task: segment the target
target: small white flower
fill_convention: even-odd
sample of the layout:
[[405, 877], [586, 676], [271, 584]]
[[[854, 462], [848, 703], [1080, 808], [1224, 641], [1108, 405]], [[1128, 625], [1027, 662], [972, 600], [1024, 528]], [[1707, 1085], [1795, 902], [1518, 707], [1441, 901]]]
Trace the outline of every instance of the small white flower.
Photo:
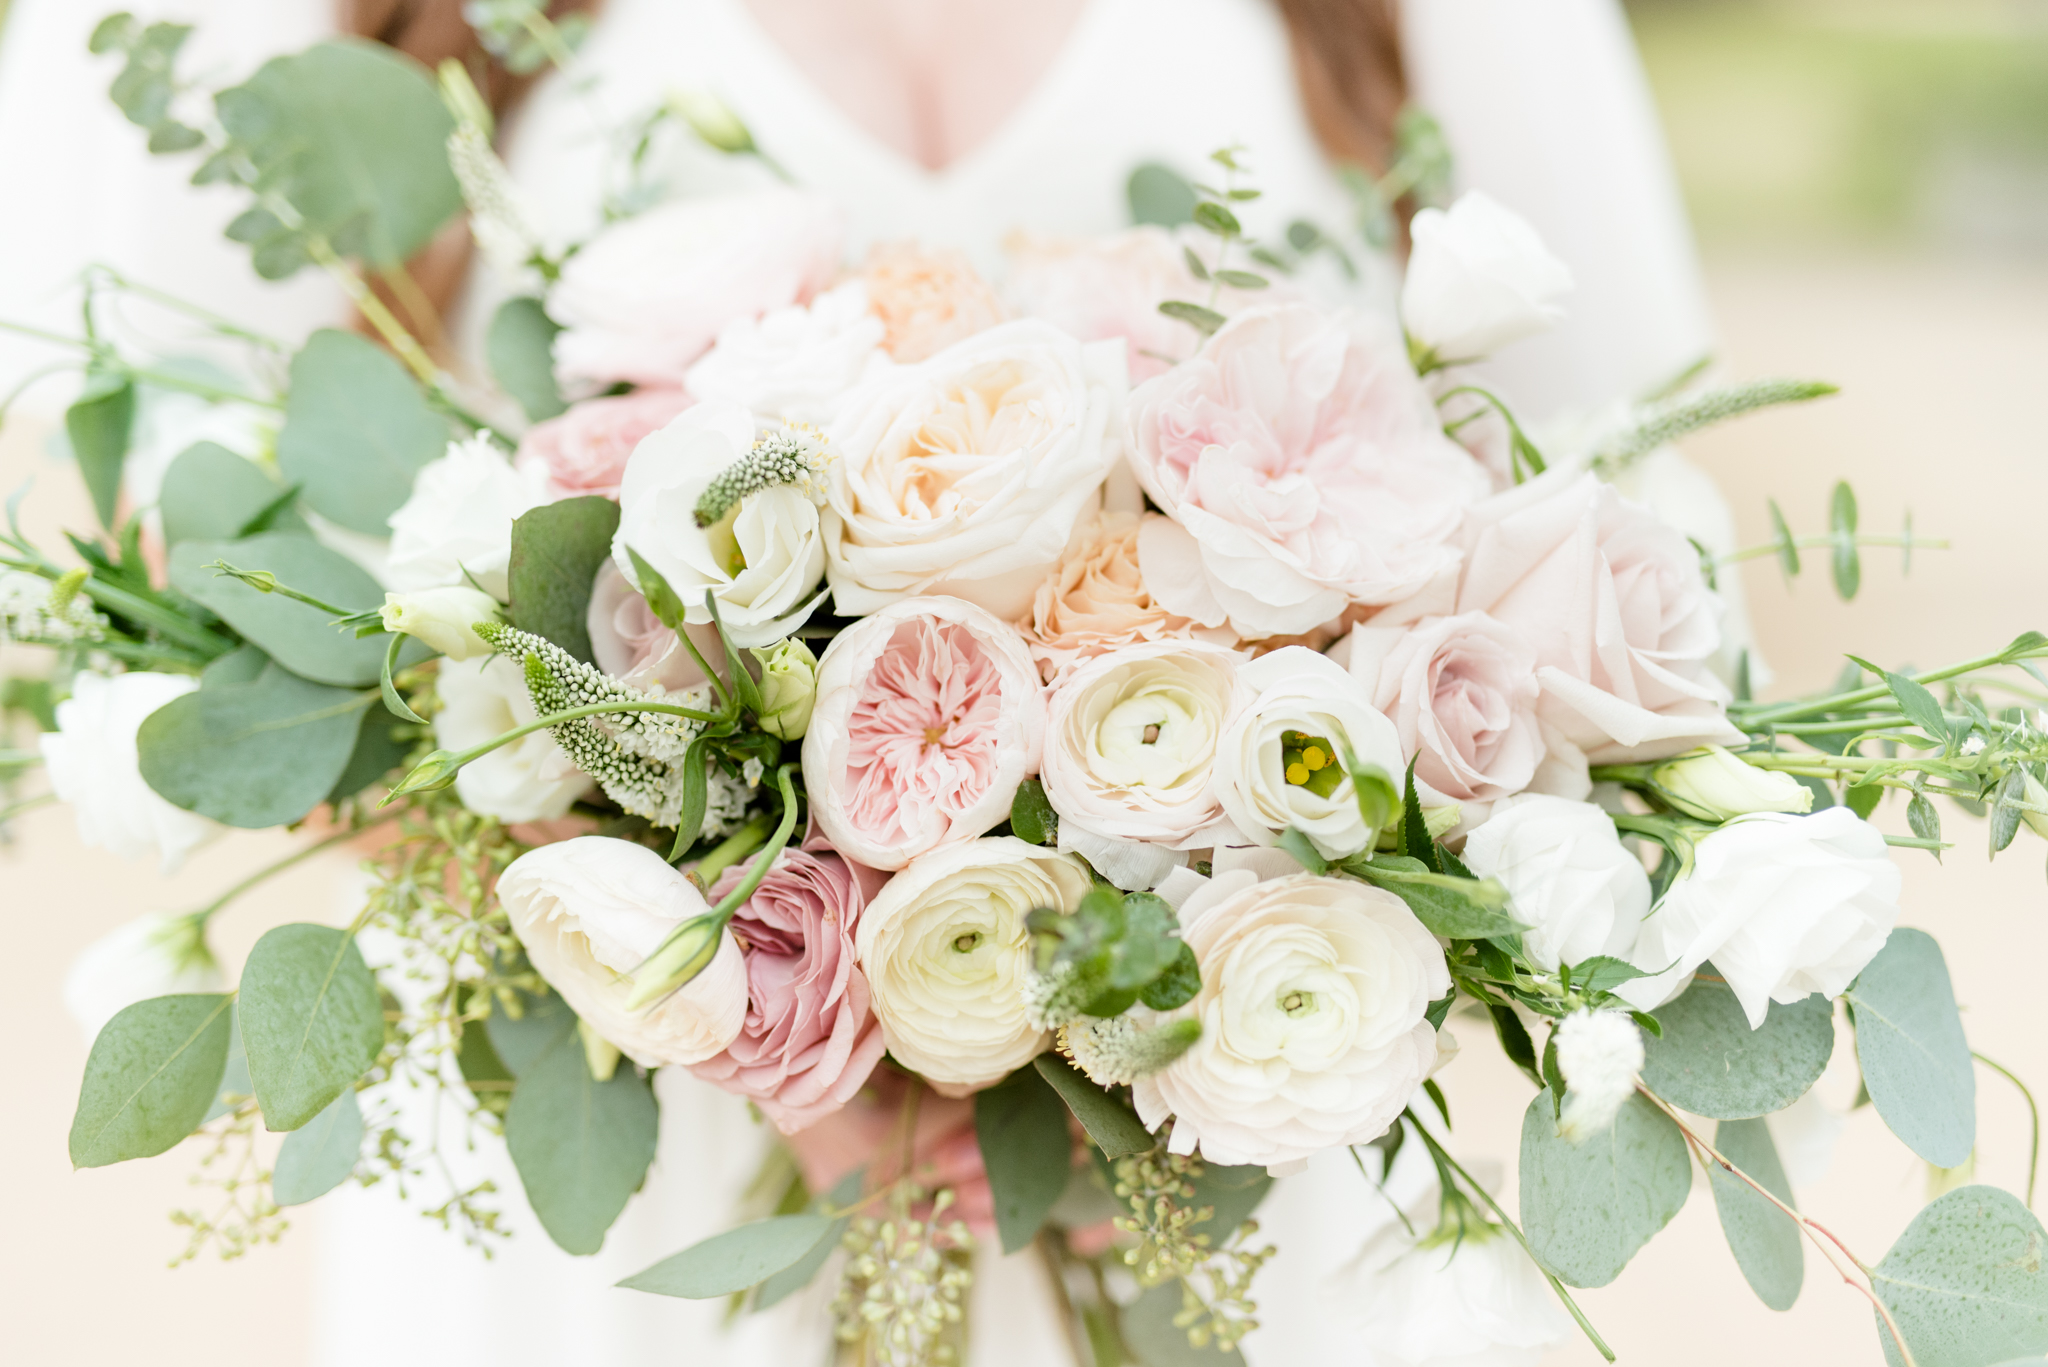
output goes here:
[[1463, 194], [1447, 211], [1430, 208], [1417, 213], [1411, 223], [1412, 249], [1401, 299], [1402, 320], [1410, 336], [1446, 362], [1478, 361], [1507, 344], [1555, 325], [1565, 314], [1557, 301], [1574, 287], [1570, 270], [1550, 253], [1530, 223], [1479, 191]]
[[[59, 594], [57, 584], [29, 571], [0, 571], [0, 641], [17, 640], [43, 644], [63, 644], [79, 641], [97, 641], [105, 635], [106, 619], [92, 609], [91, 600], [79, 590], [75, 578], [67, 590]], [[74, 571], [73, 576], [83, 575], [84, 570]]]
[[57, 731], [42, 734], [40, 746], [49, 780], [58, 797], [73, 807], [81, 841], [131, 860], [157, 850], [164, 872], [175, 872], [189, 851], [219, 833], [222, 828], [207, 818], [173, 805], [149, 787], [139, 772], [136, 736], [145, 719], [164, 705], [198, 687], [198, 680], [185, 676], [133, 671], [111, 677], [84, 671], [73, 677], [71, 698], [56, 705]]
[[1812, 792], [1788, 774], [1759, 769], [1719, 746], [1709, 746], [1682, 755], [1657, 767], [1652, 776], [1680, 809], [1706, 820], [1719, 821], [1758, 812], [1805, 813], [1811, 811]]
[[1646, 1056], [1640, 1030], [1626, 1012], [1614, 1010], [1592, 1011], [1581, 1009], [1564, 1018], [1556, 1033], [1557, 1064], [1568, 1085], [1557, 1130], [1567, 1140], [1577, 1142], [1607, 1129], [1633, 1090]]
[[90, 944], [74, 960], [63, 982], [63, 1003], [91, 1041], [119, 1011], [134, 1003], [165, 995], [222, 991], [224, 984], [220, 967], [204, 938], [204, 921], [198, 915], [157, 912], [137, 917]]
[[1961, 747], [1961, 753], [1966, 756], [1972, 756], [1982, 753], [1986, 748], [1986, 742], [1983, 736], [1976, 734], [1972, 734], [1963, 743]]
[[379, 614], [386, 631], [411, 635], [455, 662], [489, 654], [492, 648], [475, 633], [475, 624], [500, 618], [498, 601], [477, 589], [458, 585], [406, 593], [388, 593]]
[[[578, 770], [548, 732], [541, 729], [492, 751], [467, 764], [456, 776], [455, 787], [464, 804], [477, 813], [512, 823], [561, 818], [573, 803], [592, 789], [591, 777]], [[438, 747], [456, 753], [537, 719], [520, 666], [505, 655], [457, 661], [444, 661], [437, 676], [437, 691], [443, 708], [432, 718]]]
[[501, 600], [506, 599], [512, 524], [520, 515], [545, 502], [546, 471], [536, 464], [518, 470], [486, 433], [449, 445], [446, 455], [420, 468], [408, 500], [388, 518], [392, 534], [388, 570], [388, 585], [401, 591], [470, 584]]

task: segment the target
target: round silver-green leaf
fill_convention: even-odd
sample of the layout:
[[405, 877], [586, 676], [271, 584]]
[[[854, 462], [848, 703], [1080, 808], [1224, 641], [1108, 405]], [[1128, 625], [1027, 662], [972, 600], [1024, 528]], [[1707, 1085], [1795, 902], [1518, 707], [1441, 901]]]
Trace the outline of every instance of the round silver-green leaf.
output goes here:
[[280, 1149], [272, 1180], [273, 1198], [280, 1207], [310, 1202], [349, 1178], [359, 1158], [366, 1129], [355, 1091], [347, 1089], [305, 1126], [289, 1134]]
[[1576, 1143], [1559, 1136], [1550, 1092], [1537, 1093], [1524, 1115], [1520, 1151], [1520, 1209], [1524, 1230], [1539, 1261], [1567, 1284], [1586, 1288], [1612, 1283], [1635, 1253], [1676, 1215], [1691, 1188], [1686, 1142], [1675, 1124], [1642, 1095], [1631, 1095], [1607, 1130]]
[[[1973, 1184], [1948, 1193], [1923, 1209], [1871, 1274], [1872, 1288], [1897, 1321], [1920, 1367], [1971, 1367], [2048, 1352], [2048, 1238], [2040, 1221], [2016, 1198], [1997, 1188]], [[1897, 1367], [1903, 1360], [1880, 1318], [1878, 1327], [1887, 1361]]]
[[[1715, 1165], [1708, 1169], [1713, 1196], [1724, 1234], [1746, 1280], [1765, 1305], [1778, 1312], [1792, 1308], [1803, 1282], [1803, 1244], [1796, 1222], [1742, 1181]], [[1714, 1146], [1727, 1159], [1785, 1203], [1796, 1207], [1788, 1180], [1764, 1119], [1723, 1120], [1716, 1128]]]
[[570, 1028], [529, 1064], [510, 1064], [518, 1077], [505, 1118], [506, 1143], [534, 1212], [556, 1244], [571, 1254], [594, 1254], [601, 1248], [606, 1232], [643, 1181], [654, 1154], [659, 1112], [648, 1081], [623, 1063], [609, 1080], [600, 1082], [591, 1077], [578, 1033]]
[[332, 329], [316, 332], [292, 361], [285, 424], [277, 440], [278, 465], [287, 479], [302, 486], [304, 501], [323, 517], [370, 536], [388, 534], [388, 517], [408, 500], [418, 469], [446, 453], [451, 427], [430, 405], [403, 365], [365, 339]]
[[689, 1299], [715, 1299], [748, 1289], [805, 1259], [834, 1228], [836, 1219], [821, 1213], [804, 1213], [772, 1217], [746, 1224], [704, 1240], [616, 1284], [624, 1288]]
[[268, 1130], [295, 1131], [312, 1120], [367, 1072], [384, 1043], [382, 1007], [375, 981], [351, 936], [339, 929], [300, 922], [274, 928], [259, 939], [244, 968], [240, 986], [239, 1022], [254, 1090]]
[[163, 1153], [191, 1133], [204, 1119], [220, 1085], [228, 1054], [232, 997], [226, 994], [180, 994], [149, 999], [126, 1007], [101, 1030], [90, 1052], [69, 1137], [70, 1158], [76, 1167], [93, 1167]]
[[169, 575], [174, 586], [219, 615], [243, 637], [293, 673], [318, 683], [361, 687], [379, 682], [386, 642], [376, 636], [360, 637], [332, 625], [337, 615], [276, 592], [267, 593], [206, 566], [221, 560], [243, 570], [272, 572], [278, 582], [352, 613], [374, 608], [383, 602], [383, 592], [372, 575], [345, 557], [304, 535], [275, 531], [233, 541], [183, 541], [172, 548]]
[[[241, 828], [262, 829], [298, 821], [326, 798], [346, 770], [355, 748], [363, 709], [375, 703], [378, 695], [322, 686], [268, 664], [251, 682], [219, 682], [209, 675], [198, 691], [179, 696], [146, 718], [137, 733], [139, 772], [151, 788], [175, 805]], [[228, 658], [239, 664], [250, 662], [238, 653]]]
[[1834, 1047], [1833, 1007], [1817, 993], [1791, 1005], [1770, 1002], [1764, 1023], [1754, 1031], [1728, 984], [1708, 972], [1698, 976], [1685, 992], [1653, 1013], [1664, 1031], [1661, 1039], [1645, 1033], [1644, 1082], [1656, 1093], [1684, 1111], [1721, 1120], [1753, 1118], [1784, 1109], [1809, 1090], [1825, 1069]]
[[1845, 995], [1853, 1010], [1858, 1058], [1870, 1099], [1891, 1131], [1918, 1155], [1938, 1167], [1953, 1168], [1965, 1162], [1974, 1147], [1976, 1078], [1944, 957], [1933, 938], [1921, 930], [1898, 928]]

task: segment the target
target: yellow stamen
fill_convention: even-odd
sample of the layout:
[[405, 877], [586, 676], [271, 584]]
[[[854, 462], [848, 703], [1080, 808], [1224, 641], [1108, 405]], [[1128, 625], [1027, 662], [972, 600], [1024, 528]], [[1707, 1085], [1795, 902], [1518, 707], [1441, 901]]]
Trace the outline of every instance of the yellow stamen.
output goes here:
[[1310, 772], [1318, 771], [1325, 767], [1329, 758], [1320, 748], [1311, 745], [1303, 752], [1302, 761]]
[[1311, 770], [1303, 763], [1297, 762], [1286, 766], [1285, 777], [1290, 784], [1299, 786], [1304, 784], [1309, 780]]

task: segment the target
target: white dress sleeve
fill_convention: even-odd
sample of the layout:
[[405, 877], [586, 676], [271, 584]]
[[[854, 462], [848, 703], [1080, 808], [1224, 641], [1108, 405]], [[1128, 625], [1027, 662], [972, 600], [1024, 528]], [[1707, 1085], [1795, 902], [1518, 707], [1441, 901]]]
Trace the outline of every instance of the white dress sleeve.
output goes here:
[[1531, 407], [1530, 417], [1635, 397], [1705, 356], [1715, 345], [1697, 256], [1650, 93], [1618, 0], [1411, 0], [1403, 6], [1404, 42], [1414, 101], [1441, 120], [1454, 155], [1459, 184], [1479, 188], [1529, 219], [1577, 279], [1566, 323], [1507, 349], [1483, 369], [1490, 379]]

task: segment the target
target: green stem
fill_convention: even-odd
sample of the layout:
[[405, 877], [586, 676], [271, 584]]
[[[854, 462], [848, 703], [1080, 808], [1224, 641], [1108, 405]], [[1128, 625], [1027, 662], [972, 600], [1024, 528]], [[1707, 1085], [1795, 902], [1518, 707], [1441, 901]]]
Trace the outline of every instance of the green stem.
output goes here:
[[17, 816], [60, 801], [56, 793], [52, 792], [25, 799], [0, 809], [0, 825]]
[[[128, 591], [96, 579], [87, 579], [82, 590], [103, 606], [123, 616], [150, 626], [161, 634], [189, 647], [211, 660], [234, 648], [232, 643], [172, 610]], [[53, 573], [47, 577], [60, 577]]]
[[240, 896], [274, 876], [335, 845], [352, 839], [370, 829], [374, 829], [374, 825], [356, 829], [343, 830], [305, 847], [253, 873], [231, 887], [214, 901], [196, 913], [202, 926], [214, 915]]
[[757, 849], [767, 839], [772, 826], [772, 819], [765, 812], [754, 817], [705, 855], [696, 865], [694, 871], [707, 890], [726, 869]]
[[[1858, 535], [1852, 540], [1858, 547], [1898, 547], [1904, 549], [1950, 549], [1950, 543], [1945, 539]], [[1782, 553], [1784, 542], [1743, 548], [1715, 558], [1717, 567], [1770, 557]], [[1799, 549], [1831, 549], [1843, 543], [1835, 537], [1810, 536], [1793, 539], [1792, 544]]]
[[[444, 769], [448, 779], [468, 763], [529, 734], [572, 720], [604, 714], [646, 712], [677, 716], [700, 722], [717, 721], [717, 717], [675, 705], [642, 700], [584, 705], [545, 716], [505, 732], [490, 740], [453, 755], [437, 752], [422, 760], [412, 773], [431, 767], [438, 778]], [[379, 803], [380, 807], [415, 790], [409, 786], [414, 775], [410, 774]], [[382, 694], [372, 693], [369, 697], [376, 698]]]
[[792, 776], [798, 766], [791, 764], [779, 766], [776, 780], [784, 802], [784, 808], [774, 834], [756, 857], [745, 879], [722, 899], [713, 909], [713, 915], [728, 918], [753, 895], [767, 875], [775, 860], [793, 834], [798, 813], [798, 807]]
[[377, 297], [360, 275], [339, 256], [323, 235], [309, 232], [304, 239], [307, 254], [342, 287], [355, 307], [414, 374], [421, 384], [430, 390], [439, 390], [439, 373], [431, 359], [413, 336]]
[[2012, 1072], [1983, 1054], [1972, 1051], [1972, 1057], [2004, 1077], [2018, 1089], [2028, 1106], [2031, 1122], [2031, 1141], [2026, 1194], [2026, 1203], [2029, 1208], [2033, 1207], [2041, 1144], [2041, 1123], [2039, 1107], [2029, 1088]]
[[[1888, 685], [1879, 684], [1873, 686], [1815, 699], [1757, 707], [1738, 704], [1730, 708], [1731, 719], [1746, 730], [1755, 729], [1755, 724], [1843, 710], [1856, 705], [1891, 696]], [[2009, 663], [2003, 650], [1992, 654], [1947, 667], [1909, 676], [1913, 681], [1926, 684]]]

